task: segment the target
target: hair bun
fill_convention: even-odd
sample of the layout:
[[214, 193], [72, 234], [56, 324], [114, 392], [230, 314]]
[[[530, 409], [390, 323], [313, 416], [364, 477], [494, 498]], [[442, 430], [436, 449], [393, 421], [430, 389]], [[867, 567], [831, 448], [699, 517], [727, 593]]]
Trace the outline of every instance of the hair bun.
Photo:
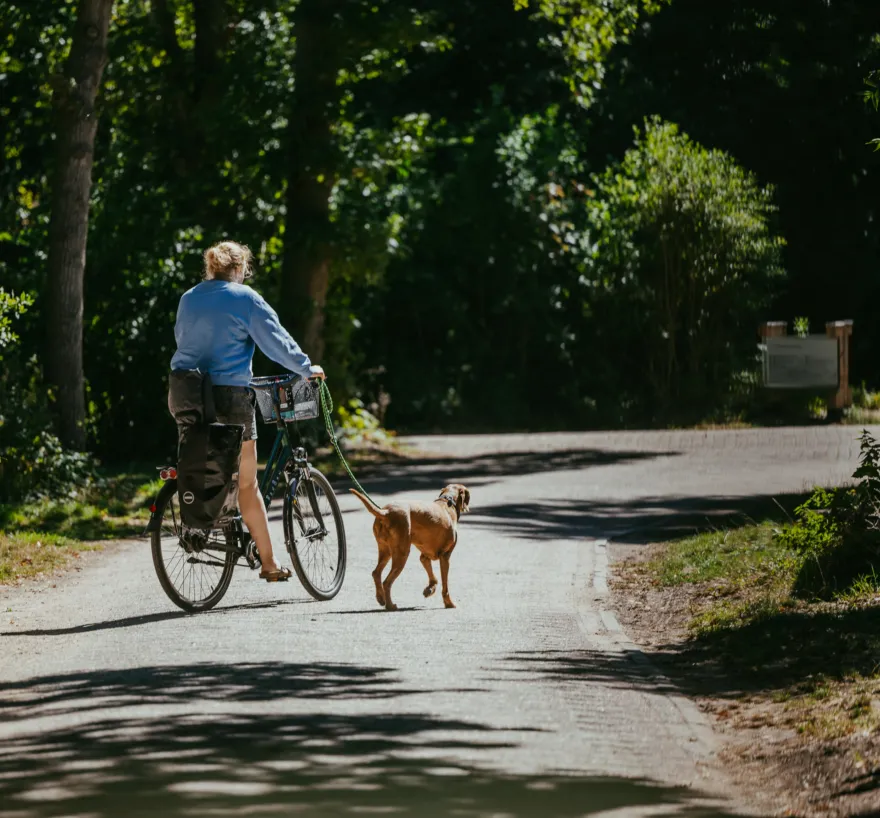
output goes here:
[[205, 278], [240, 282], [249, 276], [250, 270], [251, 252], [247, 246], [229, 241], [224, 241], [210, 247], [204, 252], [205, 272]]

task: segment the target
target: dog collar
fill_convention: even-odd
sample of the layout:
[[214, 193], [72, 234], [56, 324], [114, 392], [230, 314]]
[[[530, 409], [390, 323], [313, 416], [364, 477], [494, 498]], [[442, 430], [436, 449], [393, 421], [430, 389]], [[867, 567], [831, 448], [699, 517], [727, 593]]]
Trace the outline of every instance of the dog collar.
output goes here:
[[455, 498], [447, 494], [441, 494], [437, 499], [446, 501], [450, 507], [455, 508]]

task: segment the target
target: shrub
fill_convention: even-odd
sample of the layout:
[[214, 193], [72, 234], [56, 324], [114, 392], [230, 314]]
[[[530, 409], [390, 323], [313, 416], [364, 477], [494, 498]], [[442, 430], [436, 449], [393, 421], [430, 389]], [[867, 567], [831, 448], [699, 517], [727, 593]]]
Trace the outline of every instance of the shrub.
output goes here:
[[12, 332], [11, 319], [20, 317], [32, 303], [28, 297], [16, 297], [0, 289], [0, 500], [7, 502], [20, 500], [69, 496], [89, 482], [95, 467], [94, 459], [84, 453], [67, 450], [53, 433], [47, 388], [43, 383], [36, 359], [22, 361], [17, 346], [18, 337]]
[[806, 502], [796, 509], [797, 522], [784, 528], [778, 535], [782, 543], [794, 549], [801, 555], [802, 563], [794, 584], [794, 593], [799, 596], [827, 598], [836, 594], [846, 593], [862, 577], [875, 575], [880, 566], [880, 444], [865, 430], [860, 437], [861, 445], [860, 464], [852, 476], [859, 481], [856, 485], [829, 490], [817, 488]]
[[651, 118], [622, 161], [593, 179], [594, 192], [587, 200], [590, 244], [580, 283], [587, 290], [584, 299], [597, 323], [597, 339], [622, 380], [618, 394], [627, 393], [653, 419], [685, 416], [689, 406], [696, 415], [722, 405], [740, 373], [755, 366], [755, 329], [783, 273], [780, 262], [783, 240], [771, 232], [772, 188], [760, 187], [755, 177], [722, 151], [705, 149], [680, 132], [676, 125]]
[[339, 426], [337, 432], [339, 442], [345, 448], [368, 445], [385, 446], [393, 445], [394, 439], [393, 435], [383, 428], [379, 419], [369, 411], [359, 399], [352, 399], [345, 405], [338, 407]]

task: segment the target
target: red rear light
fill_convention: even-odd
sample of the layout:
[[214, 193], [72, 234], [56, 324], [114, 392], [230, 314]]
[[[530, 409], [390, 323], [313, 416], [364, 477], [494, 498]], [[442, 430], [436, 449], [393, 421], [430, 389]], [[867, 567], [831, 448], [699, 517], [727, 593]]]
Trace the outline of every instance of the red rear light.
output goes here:
[[177, 477], [177, 472], [176, 468], [172, 468], [168, 470], [168, 473], [169, 479], [176, 479]]
[[150, 512], [154, 514], [157, 510], [157, 506], [155, 504], [151, 504], [150, 508]]

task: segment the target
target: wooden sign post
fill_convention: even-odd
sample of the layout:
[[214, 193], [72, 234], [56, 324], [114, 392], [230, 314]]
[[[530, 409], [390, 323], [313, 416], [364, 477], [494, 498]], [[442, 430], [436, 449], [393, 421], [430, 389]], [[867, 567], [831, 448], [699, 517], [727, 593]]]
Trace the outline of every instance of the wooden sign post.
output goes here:
[[828, 418], [840, 418], [844, 409], [852, 405], [852, 393], [849, 383], [849, 359], [853, 322], [850, 320], [827, 322], [825, 335], [811, 335], [804, 337], [788, 336], [786, 322], [766, 322], [758, 329], [762, 340], [763, 360], [763, 381], [766, 388], [777, 390], [802, 390], [830, 394], [828, 400]]
[[826, 322], [826, 336], [837, 339], [838, 351], [838, 372], [839, 376], [837, 392], [829, 399], [829, 410], [835, 410], [835, 414], [842, 413], [843, 409], [852, 406], [852, 392], [849, 382], [850, 341], [853, 329], [853, 321], [849, 320]]

